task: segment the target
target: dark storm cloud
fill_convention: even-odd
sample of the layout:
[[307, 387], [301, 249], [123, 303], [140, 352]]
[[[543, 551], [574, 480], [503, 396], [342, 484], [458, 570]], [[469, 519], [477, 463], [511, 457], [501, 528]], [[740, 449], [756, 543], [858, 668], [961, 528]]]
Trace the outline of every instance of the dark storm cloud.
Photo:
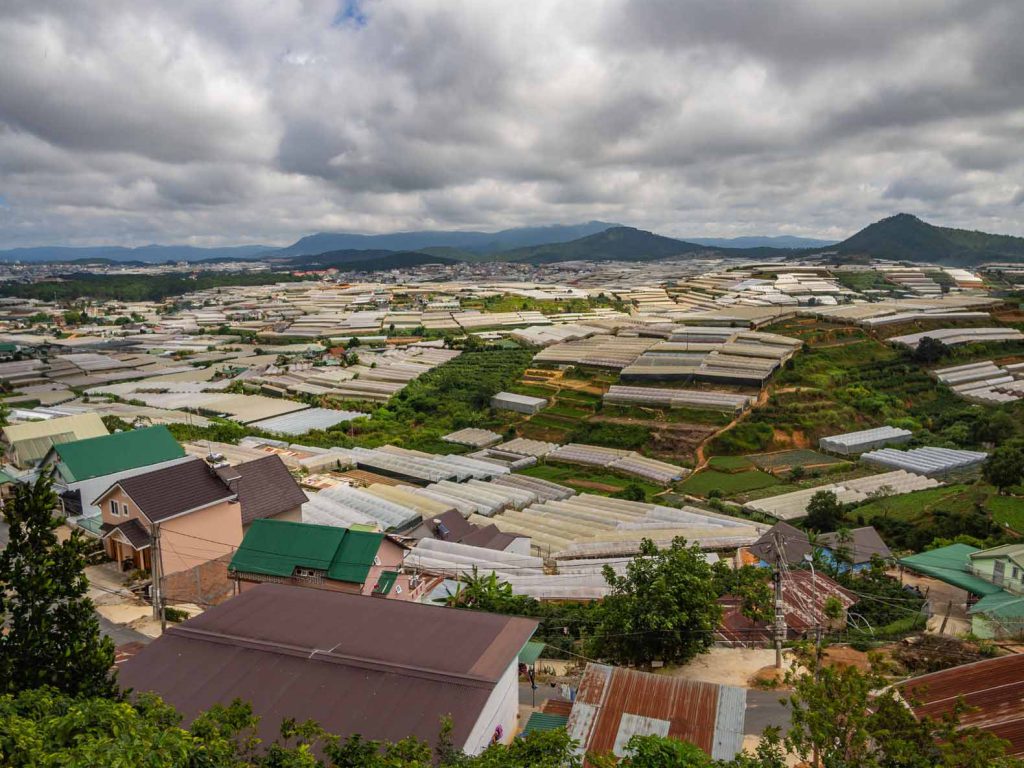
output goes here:
[[1024, 126], [1024, 7], [1015, 0], [865, 0], [855, 3], [814, 0], [595, 0], [591, 3], [454, 0], [284, 1], [254, 7], [246, 0], [114, 0], [96, 5], [60, 0], [9, 0], [0, 12], [0, 245], [58, 242], [283, 242], [321, 228], [372, 231], [426, 227], [499, 227], [604, 218], [680, 235], [788, 232], [839, 237], [904, 207], [947, 224], [1022, 233], [1019, 150]]

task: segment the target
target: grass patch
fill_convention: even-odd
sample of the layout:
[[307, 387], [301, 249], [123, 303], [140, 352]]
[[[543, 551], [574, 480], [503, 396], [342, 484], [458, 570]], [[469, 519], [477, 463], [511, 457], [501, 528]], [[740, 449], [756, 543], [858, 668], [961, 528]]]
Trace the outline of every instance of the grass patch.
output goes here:
[[743, 471], [752, 469], [751, 461], [747, 457], [741, 456], [715, 456], [710, 459], [708, 463], [711, 468], [719, 471], [730, 472]]
[[991, 495], [985, 502], [985, 506], [991, 513], [994, 520], [1001, 525], [1006, 526], [1018, 532], [1024, 533], [1024, 497]]
[[980, 495], [973, 491], [974, 487], [962, 484], [948, 486], [920, 491], [903, 495], [882, 498], [857, 507], [853, 514], [858, 520], [862, 517], [869, 525], [876, 517], [887, 517], [907, 522], [914, 520], [936, 509], [952, 512], [963, 512], [973, 510], [975, 501], [985, 498], [984, 490]]
[[565, 404], [564, 404], [560, 397], [557, 403], [544, 409], [543, 414], [558, 416], [577, 420], [583, 420], [594, 414], [593, 411]]
[[780, 484], [778, 480], [769, 474], [754, 470], [731, 473], [722, 472], [714, 470], [704, 470], [689, 477], [680, 486], [681, 491], [695, 495], [706, 497], [708, 493], [715, 490], [720, 491], [722, 495], [727, 497], [760, 489], [776, 486]]
[[843, 459], [833, 457], [808, 449], [795, 449], [763, 454], [756, 454], [745, 458], [761, 469], [769, 471], [777, 468], [786, 467], [830, 465], [844, 463]]
[[[582, 492], [604, 495], [610, 495], [631, 485], [639, 485], [649, 498], [665, 489], [658, 486], [634, 477], [615, 474], [604, 470], [577, 465], [539, 463], [517, 473], [546, 480], [571, 487]], [[604, 489], [587, 485], [593, 484], [609, 487]]]

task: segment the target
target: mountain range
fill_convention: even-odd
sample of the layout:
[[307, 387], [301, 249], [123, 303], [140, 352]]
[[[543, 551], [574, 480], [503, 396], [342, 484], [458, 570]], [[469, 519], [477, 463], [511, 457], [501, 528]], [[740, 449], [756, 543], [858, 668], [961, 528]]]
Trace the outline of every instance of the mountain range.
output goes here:
[[901, 213], [874, 223], [841, 242], [789, 237], [700, 238], [681, 240], [630, 227], [595, 220], [583, 224], [517, 228], [492, 233], [469, 231], [429, 231], [371, 235], [344, 233], [319, 233], [307, 236], [284, 248], [256, 245], [210, 248], [153, 245], [131, 248], [112, 246], [19, 248], [0, 252], [0, 261], [41, 262], [127, 262], [212, 261], [267, 259], [288, 267], [342, 267], [355, 271], [415, 266], [427, 263], [504, 261], [540, 264], [582, 260], [648, 261], [693, 254], [718, 254], [757, 259], [828, 252], [842, 258], [872, 258], [969, 266], [988, 261], [1024, 261], [1024, 238], [935, 226], [909, 214]]

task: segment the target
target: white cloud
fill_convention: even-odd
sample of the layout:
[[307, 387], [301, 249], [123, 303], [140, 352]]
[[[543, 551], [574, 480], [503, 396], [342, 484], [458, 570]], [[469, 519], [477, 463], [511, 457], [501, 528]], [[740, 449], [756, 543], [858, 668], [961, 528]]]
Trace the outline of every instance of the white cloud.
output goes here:
[[1014, 0], [907, 0], [896, 12], [890, 2], [823, 3], [818, 0], [768, 0], [757, 4], [674, 0], [509, 3], [498, 0], [267, 1], [117, 0], [92, 5], [65, 0], [11, 0], [0, 7], [0, 149], [1, 247], [42, 243], [287, 242], [316, 229], [382, 231], [425, 227], [486, 228], [601, 218], [679, 235], [773, 233], [841, 236], [905, 206], [940, 223], [1024, 233], [1019, 204], [1022, 163], [1016, 150], [1024, 120], [1024, 7]]

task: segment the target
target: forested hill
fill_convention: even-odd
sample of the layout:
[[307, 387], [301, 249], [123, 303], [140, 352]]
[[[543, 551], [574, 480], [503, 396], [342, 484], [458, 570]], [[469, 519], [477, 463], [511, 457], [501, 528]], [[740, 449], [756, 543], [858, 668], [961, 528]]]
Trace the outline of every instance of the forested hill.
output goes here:
[[934, 226], [910, 214], [901, 213], [872, 224], [830, 249], [846, 255], [861, 255], [886, 259], [930, 262], [968, 266], [989, 261], [1024, 261], [1024, 238]]
[[578, 260], [602, 261], [609, 260], [634, 261], [649, 261], [710, 250], [703, 246], [662, 236], [646, 231], [628, 227], [615, 227], [599, 233], [565, 243], [549, 244], [512, 250], [496, 254], [495, 258], [505, 261], [517, 261], [535, 263], [549, 263]]

